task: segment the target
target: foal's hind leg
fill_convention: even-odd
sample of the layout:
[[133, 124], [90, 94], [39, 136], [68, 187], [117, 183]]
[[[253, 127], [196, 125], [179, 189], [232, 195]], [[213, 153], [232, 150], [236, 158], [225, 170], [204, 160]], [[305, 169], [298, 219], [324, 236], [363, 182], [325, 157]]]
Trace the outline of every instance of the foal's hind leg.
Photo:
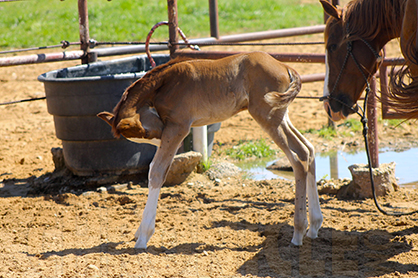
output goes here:
[[137, 248], [145, 249], [150, 238], [153, 234], [155, 230], [155, 221], [158, 201], [160, 190], [166, 178], [170, 166], [180, 144], [187, 135], [190, 129], [189, 126], [176, 125], [172, 124], [173, 125], [167, 125], [164, 129], [161, 138], [161, 144], [156, 153], [150, 165], [148, 184], [149, 192], [147, 201], [140, 226], [134, 235], [137, 239], [135, 246]]
[[302, 245], [302, 240], [308, 226], [306, 204], [306, 194], [308, 189], [311, 228], [307, 236], [315, 238], [322, 223], [322, 218], [316, 186], [315, 175], [315, 169], [314, 148], [293, 126], [290, 121], [287, 114], [287, 108], [279, 109], [272, 109], [263, 103], [257, 106], [257, 109], [249, 109], [249, 111], [255, 119], [266, 131], [283, 151], [286, 155], [292, 165], [295, 177], [296, 189], [295, 198], [294, 234], [291, 242], [295, 245]]
[[315, 154], [315, 150], [313, 145], [304, 137], [300, 133], [292, 124], [289, 119], [286, 114], [285, 119], [288, 127], [299, 140], [303, 144], [308, 148], [309, 154], [308, 162], [307, 183], [307, 190], [309, 213], [309, 230], [306, 235], [311, 238], [316, 238], [318, 235], [318, 231], [322, 225], [323, 219], [322, 213], [320, 207], [319, 199], [316, 181], [316, 173]]

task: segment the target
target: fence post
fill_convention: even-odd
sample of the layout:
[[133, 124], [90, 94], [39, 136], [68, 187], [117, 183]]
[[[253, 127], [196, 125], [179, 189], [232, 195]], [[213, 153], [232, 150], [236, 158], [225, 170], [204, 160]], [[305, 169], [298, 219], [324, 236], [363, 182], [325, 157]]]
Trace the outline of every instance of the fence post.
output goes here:
[[377, 115], [377, 110], [376, 87], [376, 76], [373, 76], [370, 83], [371, 90], [370, 91], [367, 102], [367, 115], [369, 128], [368, 131], [368, 138], [369, 146], [371, 161], [371, 165], [374, 169], [379, 167], [379, 157], [378, 150], [379, 152], [378, 144]]
[[95, 62], [97, 59], [97, 54], [90, 52], [89, 42], [90, 42], [89, 34], [88, 13], [87, 4], [87, 0], [78, 0], [79, 23], [80, 40], [81, 44], [81, 50], [83, 50], [85, 54], [85, 56], [81, 58], [82, 64], [87, 64], [91, 62]]
[[216, 37], [214, 38], [219, 39], [219, 33], [218, 14], [218, 1], [216, 0], [209, 0], [209, 7], [210, 25], [211, 37]]
[[168, 13], [169, 29], [169, 43], [170, 55], [173, 59], [173, 57], [175, 53], [179, 48], [178, 41], [178, 17], [177, 0], [167, 0]]

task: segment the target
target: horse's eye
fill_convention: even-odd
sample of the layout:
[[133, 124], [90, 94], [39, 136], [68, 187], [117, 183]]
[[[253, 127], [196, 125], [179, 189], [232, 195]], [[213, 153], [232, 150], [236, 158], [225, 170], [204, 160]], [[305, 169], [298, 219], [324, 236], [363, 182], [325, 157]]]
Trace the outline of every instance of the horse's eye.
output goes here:
[[337, 49], [337, 45], [336, 44], [333, 44], [329, 45], [327, 49], [329, 53], [333, 52]]

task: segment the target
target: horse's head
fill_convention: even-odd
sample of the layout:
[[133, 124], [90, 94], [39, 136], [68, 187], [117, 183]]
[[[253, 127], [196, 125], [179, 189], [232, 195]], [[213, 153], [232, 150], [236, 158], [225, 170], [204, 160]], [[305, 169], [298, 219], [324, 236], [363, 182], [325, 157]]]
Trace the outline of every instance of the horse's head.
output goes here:
[[360, 97], [368, 82], [369, 77], [373, 75], [377, 69], [377, 58], [379, 57], [377, 47], [371, 42], [367, 42], [361, 38], [350, 37], [350, 27], [344, 19], [342, 10], [330, 4], [328, 1], [320, 0], [326, 13], [330, 15], [326, 25], [324, 36], [326, 49], [326, 73], [324, 87], [324, 107], [327, 113], [332, 120], [337, 121], [345, 118], [356, 111], [357, 107], [356, 103]]

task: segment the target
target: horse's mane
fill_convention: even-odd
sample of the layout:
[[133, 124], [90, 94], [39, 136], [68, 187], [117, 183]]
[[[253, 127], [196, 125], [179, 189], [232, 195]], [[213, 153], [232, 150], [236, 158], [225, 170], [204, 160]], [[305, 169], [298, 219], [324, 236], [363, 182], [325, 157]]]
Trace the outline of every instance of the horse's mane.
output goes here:
[[346, 9], [343, 13], [343, 30], [346, 39], [354, 40], [360, 38], [369, 41], [373, 40], [383, 29], [386, 32], [392, 32], [395, 37], [399, 36], [399, 32], [401, 29], [403, 13], [406, 0], [353, 0], [347, 4]]
[[[127, 101], [137, 103], [143, 95], [140, 94], [141, 91], [146, 92], [153, 88], [161, 77], [163, 72], [175, 64], [188, 60], [192, 58], [178, 57], [173, 59], [166, 63], [158, 66], [149, 71], [141, 78], [135, 82], [130, 85], [125, 91], [122, 96], [120, 100], [113, 110], [114, 117], [116, 119], [122, 107]], [[142, 101], [146, 101], [145, 99]]]

